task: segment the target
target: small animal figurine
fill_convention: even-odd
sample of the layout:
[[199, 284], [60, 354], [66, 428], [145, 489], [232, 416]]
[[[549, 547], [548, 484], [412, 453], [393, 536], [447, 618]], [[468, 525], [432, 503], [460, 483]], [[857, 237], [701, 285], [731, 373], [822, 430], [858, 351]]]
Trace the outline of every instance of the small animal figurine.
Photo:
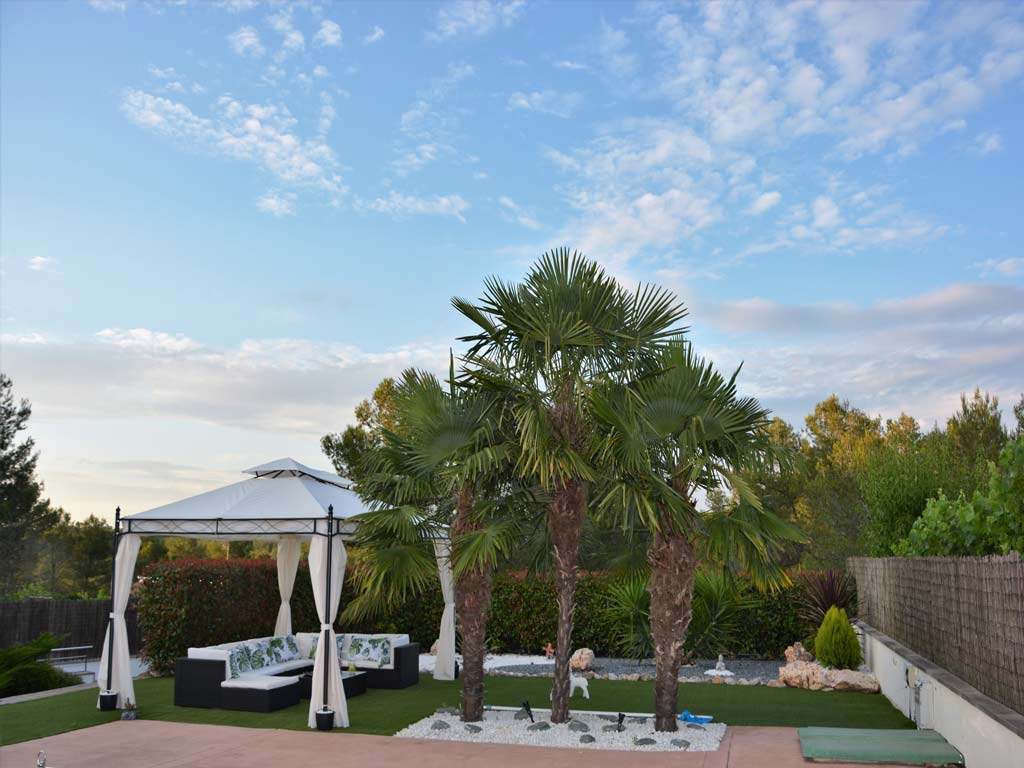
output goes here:
[[541, 649], [545, 654], [545, 658], [552, 658], [555, 654], [555, 649], [550, 642], [546, 646]]
[[722, 654], [719, 654], [717, 663], [716, 664], [715, 669], [719, 671], [725, 670], [726, 668]]
[[[574, 695], [577, 689], [581, 690], [585, 699], [589, 700], [589, 690], [588, 686], [589, 680], [585, 677], [570, 675], [570, 698]], [[548, 697], [553, 698], [553, 693]]]

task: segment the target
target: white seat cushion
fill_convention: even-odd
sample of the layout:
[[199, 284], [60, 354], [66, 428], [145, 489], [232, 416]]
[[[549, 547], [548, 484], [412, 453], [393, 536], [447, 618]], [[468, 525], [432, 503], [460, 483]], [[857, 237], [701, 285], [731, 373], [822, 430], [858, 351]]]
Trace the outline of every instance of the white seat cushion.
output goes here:
[[281, 677], [279, 676], [249, 674], [236, 678], [227, 680], [221, 683], [221, 687], [261, 690], [269, 690], [290, 685], [297, 681], [298, 677], [288, 676]]
[[308, 668], [312, 665], [312, 661], [308, 659], [298, 659], [283, 662], [267, 666], [255, 671], [241, 675], [240, 677], [268, 675], [278, 675], [282, 673], [304, 668]]

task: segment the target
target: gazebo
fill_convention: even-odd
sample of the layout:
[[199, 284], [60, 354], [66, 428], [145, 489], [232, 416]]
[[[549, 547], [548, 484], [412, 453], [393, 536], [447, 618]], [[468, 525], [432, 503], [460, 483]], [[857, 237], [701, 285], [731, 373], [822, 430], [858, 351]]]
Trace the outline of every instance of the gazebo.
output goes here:
[[[143, 536], [168, 536], [222, 540], [267, 540], [277, 542], [277, 568], [281, 602], [274, 635], [292, 634], [290, 600], [300, 558], [301, 542], [310, 541], [309, 557], [310, 577], [324, 641], [317, 644], [311, 689], [323, 694], [311, 697], [308, 724], [315, 728], [317, 709], [334, 709], [334, 726], [348, 727], [349, 723], [333, 626], [338, 612], [346, 558], [345, 542], [352, 537], [359, 523], [353, 519], [367, 509], [345, 479], [331, 473], [313, 469], [287, 457], [245, 470], [246, 480], [123, 518], [118, 507], [114, 529], [114, 556], [111, 588], [112, 607], [97, 680], [102, 695], [116, 694], [116, 707], [123, 708], [126, 701], [135, 702], [124, 613], [133, 581], [136, 561]], [[445, 604], [439, 633], [435, 679], [455, 679], [455, 621], [454, 588], [447, 540], [433, 542]]]

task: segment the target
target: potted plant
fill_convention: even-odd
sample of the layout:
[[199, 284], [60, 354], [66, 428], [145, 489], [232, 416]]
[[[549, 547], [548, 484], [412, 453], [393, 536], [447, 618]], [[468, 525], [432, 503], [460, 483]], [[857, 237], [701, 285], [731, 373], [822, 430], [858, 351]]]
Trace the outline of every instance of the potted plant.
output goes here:
[[325, 706], [323, 706], [315, 712], [317, 729], [323, 731], [328, 731], [333, 729], [334, 723], [334, 718], [335, 714], [333, 709]]
[[125, 701], [124, 708], [121, 714], [121, 720], [129, 721], [133, 721], [137, 719], [137, 709], [134, 703], [129, 699]]
[[100, 692], [99, 697], [101, 711], [114, 711], [117, 707], [117, 701], [118, 695], [116, 691], [105, 690]]

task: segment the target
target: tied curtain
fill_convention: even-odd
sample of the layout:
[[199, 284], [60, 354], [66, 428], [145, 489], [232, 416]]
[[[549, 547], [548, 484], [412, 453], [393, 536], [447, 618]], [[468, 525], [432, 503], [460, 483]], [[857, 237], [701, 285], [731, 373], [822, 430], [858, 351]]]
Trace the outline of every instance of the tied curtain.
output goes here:
[[277, 544], [277, 573], [281, 603], [276, 621], [274, 636], [284, 636], [292, 634], [292, 622], [290, 600], [293, 590], [301, 552], [301, 544], [298, 538], [290, 537], [284, 537]]
[[331, 555], [330, 600], [328, 605], [326, 591], [328, 536], [315, 536], [310, 544], [309, 557], [310, 575], [316, 607], [321, 623], [314, 664], [308, 720], [308, 727], [316, 728], [315, 712], [323, 706], [323, 687], [325, 674], [328, 680], [328, 695], [327, 706], [335, 711], [334, 726], [349, 727], [349, 721], [341, 674], [335, 631], [333, 627], [338, 611], [347, 555], [340, 536], [334, 534]]
[[[99, 670], [97, 676], [100, 691], [113, 691], [117, 693], [117, 708], [124, 708], [126, 702], [136, 703], [133, 685], [125, 613], [131, 587], [133, 582], [135, 566], [141, 543], [140, 535], [135, 534], [123, 534], [119, 538], [115, 562], [115, 578], [110, 619], [103, 643]], [[113, 661], [110, 680], [107, 679], [110, 632], [113, 631]]]
[[437, 642], [437, 651], [434, 674], [435, 680], [455, 680], [455, 612], [454, 583], [450, 558], [450, 540], [434, 540], [434, 546], [444, 603], [444, 607]]

